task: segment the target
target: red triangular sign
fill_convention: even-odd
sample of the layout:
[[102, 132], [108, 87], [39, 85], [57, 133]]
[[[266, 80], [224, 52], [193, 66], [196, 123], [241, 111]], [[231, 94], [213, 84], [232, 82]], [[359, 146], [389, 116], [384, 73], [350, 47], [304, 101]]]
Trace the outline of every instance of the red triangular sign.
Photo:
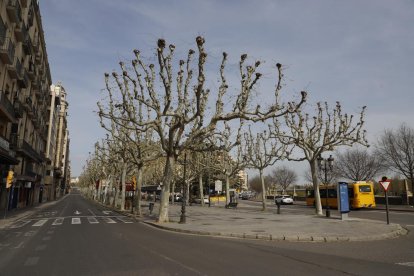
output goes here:
[[387, 191], [390, 183], [390, 181], [380, 181], [379, 183], [381, 184], [385, 191]]

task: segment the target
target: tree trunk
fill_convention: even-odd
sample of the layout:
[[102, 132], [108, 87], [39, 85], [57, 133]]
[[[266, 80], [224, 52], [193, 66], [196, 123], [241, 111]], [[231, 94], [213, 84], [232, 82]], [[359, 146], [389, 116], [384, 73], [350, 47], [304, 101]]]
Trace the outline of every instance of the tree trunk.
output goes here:
[[172, 185], [171, 190], [171, 196], [172, 194], [171, 199], [171, 204], [174, 205], [175, 189], [175, 181], [173, 181], [171, 185]]
[[[411, 185], [412, 187], [411, 186], [412, 201], [412, 205], [414, 208], [414, 174], [412, 173], [410, 174], [411, 178], [410, 176]], [[407, 193], [408, 195], [408, 192]]]
[[143, 179], [143, 169], [142, 167], [138, 167], [138, 170], [136, 176], [136, 181], [137, 181], [136, 185], [136, 189], [134, 201], [135, 208], [134, 210], [134, 214], [140, 216], [142, 215], [141, 200], [142, 194], [141, 196], [141, 191]]
[[226, 205], [228, 205], [230, 201], [230, 193], [229, 189], [230, 183], [230, 178], [228, 174], [226, 172], [226, 184], [225, 182], [226, 187], [225, 185], [226, 191]]
[[315, 207], [315, 211], [316, 215], [322, 216], [323, 215], [319, 189], [319, 185], [317, 175], [317, 165], [316, 160], [313, 160], [309, 161], [309, 165], [310, 164], [312, 180], [314, 189]]
[[173, 176], [175, 167], [175, 157], [173, 156], [167, 156], [164, 173], [162, 190], [161, 197], [158, 220], [159, 223], [168, 223], [169, 221], [169, 217], [168, 213], [169, 207], [169, 201], [170, 187], [173, 180]]
[[266, 209], [266, 192], [264, 178], [263, 171], [261, 168], [259, 171], [261, 181], [262, 189], [262, 211], [265, 211]]
[[203, 175], [201, 172], [199, 175], [199, 194], [201, 202], [201, 206], [204, 206], [205, 205], [204, 201], [204, 197], [203, 182], [202, 177], [203, 179]]
[[125, 205], [126, 187], [126, 175], [127, 165], [124, 161], [123, 166], [121, 180], [122, 185], [121, 198], [121, 206], [120, 210], [123, 211], [125, 210]]

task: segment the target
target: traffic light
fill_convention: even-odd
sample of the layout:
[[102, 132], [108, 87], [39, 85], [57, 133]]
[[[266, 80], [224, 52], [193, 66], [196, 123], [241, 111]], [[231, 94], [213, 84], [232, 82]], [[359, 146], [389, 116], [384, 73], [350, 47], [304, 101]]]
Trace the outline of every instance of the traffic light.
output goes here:
[[132, 178], [133, 188], [133, 190], [136, 190], [136, 184], [137, 186], [136, 178], [134, 175]]
[[14, 172], [10, 170], [8, 173], [6, 180], [6, 188], [10, 188], [12, 185], [14, 178]]

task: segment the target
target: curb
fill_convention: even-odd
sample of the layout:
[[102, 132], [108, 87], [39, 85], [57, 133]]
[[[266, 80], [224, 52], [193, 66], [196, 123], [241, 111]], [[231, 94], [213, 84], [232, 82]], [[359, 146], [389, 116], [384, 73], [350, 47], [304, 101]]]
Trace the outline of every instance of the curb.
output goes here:
[[397, 229], [389, 233], [374, 235], [368, 237], [364, 237], [326, 236], [296, 235], [282, 235], [278, 236], [268, 235], [263, 235], [257, 234], [255, 235], [243, 233], [244, 234], [236, 233], [227, 233], [213, 232], [193, 230], [184, 229], [180, 229], [158, 224], [154, 222], [146, 220], [142, 220], [141, 222], [156, 228], [169, 231], [186, 234], [190, 234], [204, 236], [224, 237], [231, 238], [235, 238], [253, 240], [285, 241], [292, 242], [342, 242], [349, 241], [347, 242], [362, 241], [370, 241], [390, 239], [396, 238], [400, 236], [409, 234], [407, 230], [399, 225], [397, 225]]

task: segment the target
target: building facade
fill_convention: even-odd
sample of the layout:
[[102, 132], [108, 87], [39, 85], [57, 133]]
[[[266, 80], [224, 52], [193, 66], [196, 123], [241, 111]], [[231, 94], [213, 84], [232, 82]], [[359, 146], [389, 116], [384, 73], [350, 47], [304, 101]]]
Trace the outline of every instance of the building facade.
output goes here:
[[[0, 2], [0, 174], [0, 208], [12, 209], [35, 205], [42, 202], [55, 199], [45, 186], [46, 166], [56, 158], [53, 152], [55, 148], [53, 135], [49, 135], [49, 129], [55, 127], [50, 124], [50, 106], [55, 99], [50, 91], [52, 80], [48, 60], [44, 35], [38, 1], [34, 0], [6, 0]], [[13, 174], [13, 183], [8, 187], [6, 175], [10, 175], [11, 170]]]

